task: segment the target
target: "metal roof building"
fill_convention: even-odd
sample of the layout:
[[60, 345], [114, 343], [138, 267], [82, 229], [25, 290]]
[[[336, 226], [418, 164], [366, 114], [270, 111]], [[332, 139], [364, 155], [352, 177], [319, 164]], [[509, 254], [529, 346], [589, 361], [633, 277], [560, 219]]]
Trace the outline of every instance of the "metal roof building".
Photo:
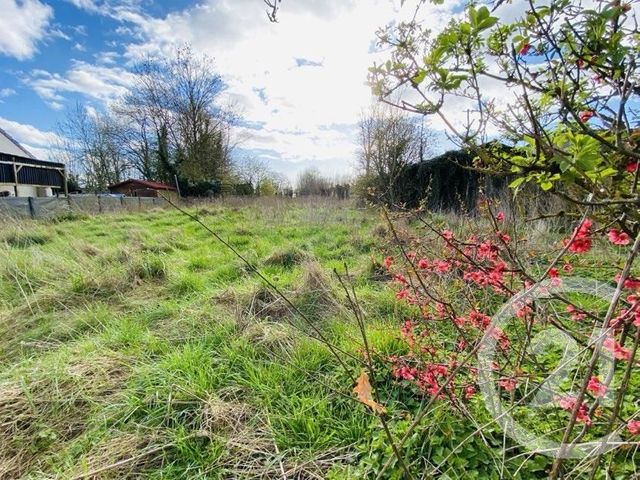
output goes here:
[[44, 197], [53, 195], [61, 190], [66, 194], [66, 172], [64, 164], [39, 160], [2, 129], [0, 129], [0, 196], [33, 197]]

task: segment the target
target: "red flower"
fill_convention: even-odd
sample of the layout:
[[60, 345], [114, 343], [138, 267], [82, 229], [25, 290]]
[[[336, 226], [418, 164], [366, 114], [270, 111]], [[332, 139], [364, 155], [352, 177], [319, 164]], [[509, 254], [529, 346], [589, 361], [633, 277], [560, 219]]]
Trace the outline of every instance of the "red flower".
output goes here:
[[425, 269], [429, 268], [429, 261], [423, 258], [418, 261], [417, 266], [420, 269]]
[[600, 380], [596, 376], [592, 376], [588, 382], [587, 389], [597, 397], [603, 397], [606, 393], [608, 388], [606, 385], [602, 384]]
[[389, 256], [387, 256], [386, 258], [385, 256], [384, 262], [383, 262], [386, 269], [388, 269], [392, 266], [393, 262], [393, 257]]
[[526, 55], [529, 51], [531, 47], [532, 46], [528, 43], [524, 43], [519, 52], [519, 54], [523, 56]]
[[498, 381], [499, 385], [507, 391], [509, 392], [514, 391], [517, 385], [517, 381], [515, 379], [509, 378], [503, 378]]
[[402, 366], [394, 370], [393, 374], [397, 379], [401, 379], [409, 381], [415, 380], [418, 374], [418, 370], [414, 367]]
[[579, 117], [580, 121], [584, 123], [586, 122], [593, 117], [595, 113], [591, 110], [588, 110], [580, 112]]
[[584, 60], [580, 58], [576, 60], [576, 64], [579, 69], [583, 68], [584, 66]]
[[619, 231], [615, 229], [611, 229], [608, 233], [608, 238], [610, 242], [616, 245], [628, 245], [630, 242], [630, 238], [628, 234], [624, 232]]
[[393, 278], [394, 278], [395, 281], [404, 285], [407, 285], [408, 283], [408, 282], [405, 276], [401, 274], [395, 274]]
[[552, 278], [558, 278], [559, 274], [557, 268], [554, 267], [549, 270], [549, 277]]
[[416, 252], [412, 251], [411, 251], [406, 254], [407, 258], [407, 259], [412, 260], [416, 257]]
[[613, 338], [608, 338], [604, 340], [603, 345], [604, 348], [609, 351], [613, 354], [614, 358], [621, 360], [630, 360], [631, 356], [631, 349], [622, 346]]
[[467, 386], [465, 389], [465, 399], [469, 399], [473, 397], [473, 396], [476, 392], [476, 390], [474, 386]]
[[629, 432], [633, 435], [637, 435], [640, 434], [640, 420], [630, 420], [627, 424], [627, 428]]
[[629, 162], [626, 166], [625, 168], [626, 172], [634, 174], [637, 170], [639, 165], [640, 165], [640, 161], [635, 161], [637, 162]]
[[439, 273], [444, 273], [448, 272], [450, 268], [450, 264], [446, 261], [437, 261], [434, 265]]
[[571, 273], [573, 270], [573, 268], [571, 264], [567, 262], [565, 262], [563, 266], [563, 271], [567, 273]]
[[[572, 236], [573, 240], [571, 242], [569, 246], [569, 250], [575, 253], [584, 253], [590, 250], [592, 246], [592, 241], [590, 237], [591, 233], [591, 229], [593, 222], [589, 219], [585, 219], [574, 231]], [[565, 245], [566, 245], [568, 241], [565, 241]]]
[[448, 230], [446, 230], [442, 232], [442, 237], [448, 242], [449, 242], [453, 239], [454, 235], [452, 231]]
[[[624, 281], [623, 286], [623, 288], [628, 289], [639, 289], [640, 287], [640, 278], [629, 277]], [[619, 282], [621, 274], [617, 274], [614, 278], [615, 282]]]
[[[564, 397], [555, 397], [555, 399], [558, 403], [560, 407], [567, 411], [572, 412], [576, 405], [577, 401], [576, 397], [569, 396]], [[584, 401], [580, 406], [577, 413], [576, 420], [583, 423], [591, 427], [592, 421], [588, 414], [588, 406]]]
[[510, 242], [511, 238], [508, 234], [500, 232], [497, 232], [498, 237], [500, 238], [502, 242], [506, 244]]
[[504, 221], [505, 217], [504, 211], [503, 213], [502, 211], [497, 213], [495, 218], [496, 220], [496, 221], [500, 222]]
[[405, 299], [409, 300], [408, 299], [410, 298], [410, 292], [405, 288], [403, 288], [403, 289], [397, 292], [396, 295], [396, 299], [400, 300]]

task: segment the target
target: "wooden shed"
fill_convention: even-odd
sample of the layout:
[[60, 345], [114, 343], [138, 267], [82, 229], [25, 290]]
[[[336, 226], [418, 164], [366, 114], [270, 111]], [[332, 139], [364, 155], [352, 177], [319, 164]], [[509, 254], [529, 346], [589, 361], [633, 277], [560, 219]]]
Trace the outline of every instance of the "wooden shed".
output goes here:
[[117, 194], [121, 194], [132, 197], [156, 197], [163, 196], [172, 199], [177, 197], [177, 191], [176, 187], [170, 185], [152, 181], [135, 179], [130, 179], [108, 186], [110, 193]]

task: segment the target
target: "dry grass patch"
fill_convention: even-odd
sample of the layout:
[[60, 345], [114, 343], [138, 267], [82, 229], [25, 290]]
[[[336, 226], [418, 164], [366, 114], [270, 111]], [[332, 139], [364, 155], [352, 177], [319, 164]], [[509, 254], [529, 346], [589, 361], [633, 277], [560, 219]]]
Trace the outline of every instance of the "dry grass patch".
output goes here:
[[60, 450], [65, 443], [77, 437], [85, 431], [94, 405], [110, 403], [121, 389], [130, 369], [125, 359], [114, 354], [103, 354], [99, 356], [68, 360], [49, 365], [42, 364], [32, 370], [19, 381], [14, 380], [0, 383], [0, 472], [0, 478], [20, 478], [44, 460], [47, 456]]

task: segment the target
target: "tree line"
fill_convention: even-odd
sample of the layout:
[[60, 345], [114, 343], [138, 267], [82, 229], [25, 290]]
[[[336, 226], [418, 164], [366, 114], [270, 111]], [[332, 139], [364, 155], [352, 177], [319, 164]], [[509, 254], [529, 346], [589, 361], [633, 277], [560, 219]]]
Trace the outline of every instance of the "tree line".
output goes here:
[[214, 70], [212, 60], [205, 55], [197, 55], [188, 47], [181, 47], [170, 58], [150, 58], [134, 66], [135, 80], [128, 93], [100, 112], [79, 104], [69, 113], [59, 127], [63, 143], [61, 150], [64, 160], [86, 189], [92, 191], [105, 191], [108, 185], [119, 182], [131, 176], [173, 184], [177, 181], [185, 193], [200, 194], [219, 192], [232, 173], [231, 154], [237, 142], [233, 129], [240, 118], [232, 107], [221, 103], [221, 94], [224, 89], [224, 83], [220, 75]]

